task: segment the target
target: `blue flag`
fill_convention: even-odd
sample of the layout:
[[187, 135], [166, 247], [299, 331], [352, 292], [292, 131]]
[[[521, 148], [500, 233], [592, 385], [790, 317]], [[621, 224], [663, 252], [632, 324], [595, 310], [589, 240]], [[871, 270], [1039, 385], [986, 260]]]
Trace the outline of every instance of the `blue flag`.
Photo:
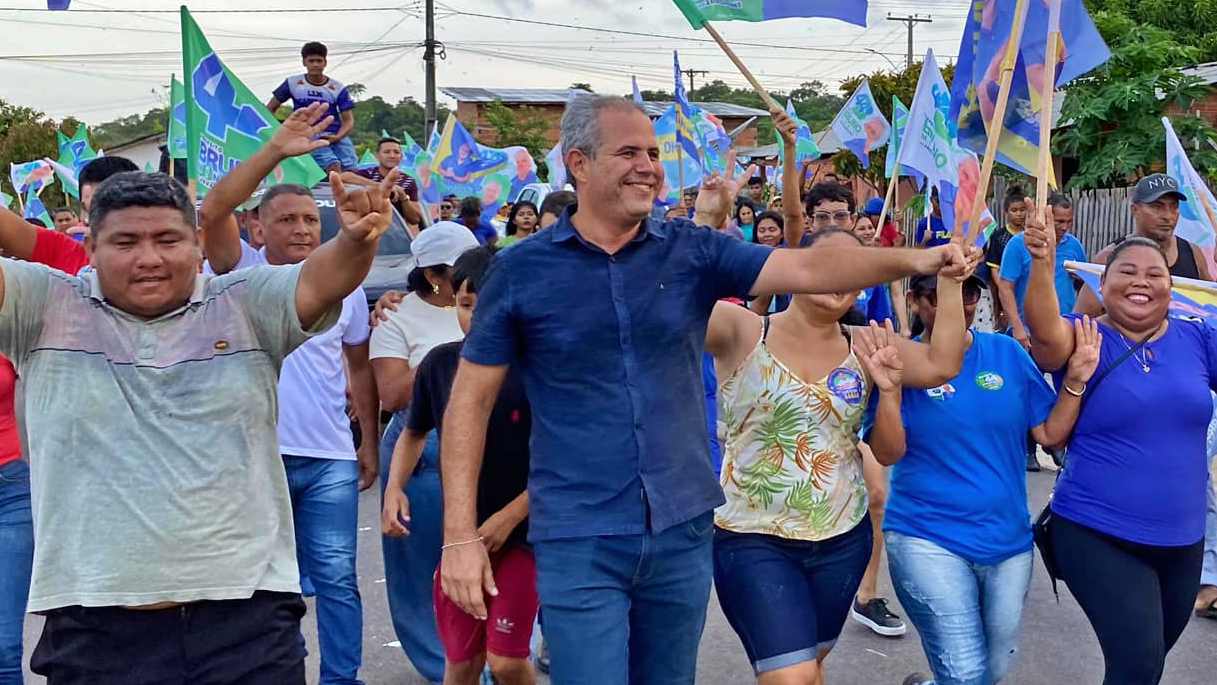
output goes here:
[[29, 219], [38, 219], [44, 226], [49, 228], [55, 226], [51, 218], [47, 209], [37, 193], [31, 189], [26, 195], [25, 204], [24, 218]]
[[[1110, 58], [1110, 53], [1081, 0], [1025, 0], [1025, 5], [1018, 0], [976, 0], [967, 18], [951, 93], [950, 123], [957, 129], [960, 146], [981, 154], [985, 149], [998, 95], [1002, 61], [1010, 40], [1018, 9], [1024, 6], [1027, 13], [1006, 114], [999, 132], [998, 161], [1023, 173], [1033, 175], [1038, 161], [1042, 83], [1055, 70], [1055, 87], [1060, 88], [1072, 80], [1098, 67]], [[1051, 10], [1049, 3], [1059, 8], [1059, 27], [1063, 42], [1059, 52], [1061, 62], [1053, 69], [1045, 65]]]
[[865, 80], [845, 104], [831, 124], [831, 128], [846, 148], [850, 150], [859, 160], [864, 170], [868, 168], [870, 152], [879, 148], [888, 143], [891, 132], [891, 127], [879, 108], [870, 89], [869, 80]]
[[47, 6], [48, 10], [69, 10], [70, 0], [47, 0]]
[[699, 149], [697, 143], [697, 134], [692, 119], [692, 110], [683, 84], [682, 73], [677, 52], [674, 50], [674, 104], [676, 120], [676, 141], [686, 158], [690, 158], [698, 162], [698, 168], [701, 169]]

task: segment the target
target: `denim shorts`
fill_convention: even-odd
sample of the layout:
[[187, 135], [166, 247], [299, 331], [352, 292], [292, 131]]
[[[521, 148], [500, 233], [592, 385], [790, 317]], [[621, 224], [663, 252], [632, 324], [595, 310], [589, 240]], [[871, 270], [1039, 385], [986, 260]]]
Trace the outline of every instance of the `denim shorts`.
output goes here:
[[348, 135], [335, 144], [319, 148], [311, 153], [315, 162], [321, 167], [323, 171], [336, 163], [340, 165], [343, 171], [354, 170], [358, 163], [353, 143]]
[[739, 636], [757, 675], [814, 660], [832, 648], [840, 634], [871, 555], [873, 532], [868, 515], [853, 529], [836, 537], [816, 542], [789, 540], [764, 534], [734, 533], [716, 527], [714, 539], [714, 572], [715, 586], [721, 607], [731, 626]]

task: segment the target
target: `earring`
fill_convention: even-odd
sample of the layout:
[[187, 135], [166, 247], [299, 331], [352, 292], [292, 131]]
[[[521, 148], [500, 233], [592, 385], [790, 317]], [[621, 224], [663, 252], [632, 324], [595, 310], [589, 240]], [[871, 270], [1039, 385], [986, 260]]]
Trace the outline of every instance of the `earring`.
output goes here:
[[433, 293], [437, 295], [440, 293], [440, 287], [437, 283], [432, 285], [433, 291]]

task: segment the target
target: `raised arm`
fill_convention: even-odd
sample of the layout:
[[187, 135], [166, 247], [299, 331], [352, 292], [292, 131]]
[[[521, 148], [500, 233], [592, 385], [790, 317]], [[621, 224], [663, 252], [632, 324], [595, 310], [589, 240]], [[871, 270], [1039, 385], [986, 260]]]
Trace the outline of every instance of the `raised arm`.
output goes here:
[[1073, 353], [1075, 341], [1074, 332], [1068, 321], [1061, 317], [1055, 289], [1055, 255], [1056, 241], [1052, 221], [1051, 208], [1046, 208], [1041, 212], [1029, 198], [1027, 202], [1027, 222], [1024, 234], [1027, 249], [1032, 258], [1031, 270], [1025, 302], [1025, 316], [1031, 339], [1030, 353], [1042, 370], [1054, 371], [1062, 367]]
[[785, 112], [775, 108], [771, 113], [778, 131], [781, 136], [784, 150], [782, 208], [785, 246], [796, 248], [800, 246], [805, 230], [803, 214], [800, 172], [796, 167], [797, 145], [797, 123]]
[[307, 108], [293, 112], [269, 140], [249, 159], [238, 165], [220, 180], [205, 197], [200, 212], [200, 227], [204, 250], [213, 271], [218, 274], [228, 273], [240, 262], [241, 248], [239, 228], [233, 211], [250, 197], [266, 177], [285, 159], [310, 152], [326, 145], [325, 141], [311, 140], [330, 122], [330, 117], [322, 117], [327, 107], [320, 103], [315, 103]]
[[[915, 342], [896, 335], [894, 343], [904, 363], [903, 384], [908, 387], [919, 388], [933, 388], [943, 385], [960, 373], [966, 348], [967, 332], [962, 296], [962, 284], [957, 280], [939, 276], [937, 283], [937, 315], [933, 333], [928, 344]], [[889, 321], [888, 330], [892, 329]]]
[[478, 532], [476, 505], [477, 485], [484, 452], [487, 426], [492, 409], [507, 374], [508, 366], [485, 366], [461, 360], [444, 416], [444, 425], [448, 427], [443, 436], [441, 462], [444, 502], [444, 544], [440, 568], [441, 588], [462, 610], [480, 620], [486, 620], [487, 613], [483, 590], [493, 596], [497, 595], [487, 551]]
[[37, 242], [37, 227], [27, 222], [20, 215], [0, 206], [0, 248], [7, 257], [29, 260], [32, 256]]
[[912, 275], [941, 273], [949, 277], [959, 278], [972, 271], [979, 262], [979, 250], [974, 247], [963, 248], [956, 243], [928, 249], [841, 247], [819, 247], [815, 249], [777, 249], [768, 259], [751, 291], [752, 296], [777, 293], [829, 293], [857, 291]]
[[336, 172], [331, 172], [330, 181], [334, 195], [340, 227], [337, 236], [319, 247], [303, 263], [296, 294], [296, 306], [302, 325], [308, 328], [359, 286], [370, 270], [380, 237], [391, 225], [392, 213], [389, 201], [389, 192], [398, 175], [397, 170], [393, 170], [378, 187], [348, 191]]

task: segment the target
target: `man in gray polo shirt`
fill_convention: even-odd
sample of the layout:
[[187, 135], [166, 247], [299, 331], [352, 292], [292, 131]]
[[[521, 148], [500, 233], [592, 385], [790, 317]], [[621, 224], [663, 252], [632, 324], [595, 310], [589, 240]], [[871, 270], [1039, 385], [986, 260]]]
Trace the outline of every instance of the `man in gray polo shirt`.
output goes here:
[[[22, 381], [17, 412], [23, 417], [33, 485], [36, 554], [28, 609], [48, 619], [30, 666], [53, 685], [163, 683], [304, 683], [300, 596], [288, 488], [276, 441], [277, 377], [283, 359], [302, 342], [335, 324], [344, 297], [364, 279], [390, 217], [387, 186], [347, 192], [336, 175], [333, 179], [342, 227], [340, 235], [292, 267], [256, 267], [214, 279], [198, 275], [202, 261], [192, 205], [184, 189], [166, 175], [131, 172], [112, 177], [98, 188], [90, 209], [94, 272], [76, 279], [38, 265], [0, 259], [0, 352], [14, 361]], [[309, 151], [281, 146], [268, 143], [280, 158]], [[22, 219], [0, 208], [0, 224]], [[300, 111], [315, 126], [320, 113]]]

